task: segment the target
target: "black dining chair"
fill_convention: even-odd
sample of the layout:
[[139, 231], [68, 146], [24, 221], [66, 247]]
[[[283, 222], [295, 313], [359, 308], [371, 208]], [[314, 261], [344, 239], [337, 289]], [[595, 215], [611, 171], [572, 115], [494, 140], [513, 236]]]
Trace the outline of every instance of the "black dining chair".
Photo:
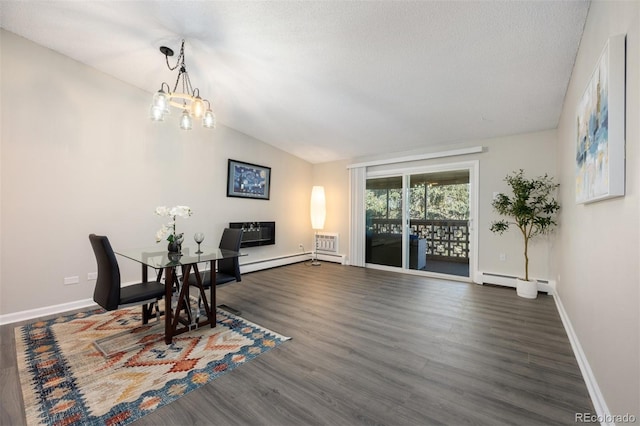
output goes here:
[[[98, 274], [94, 291], [93, 300], [105, 310], [111, 311], [131, 306], [142, 305], [142, 323], [146, 325], [153, 314], [154, 306], [156, 311], [156, 318], [160, 320], [160, 313], [158, 303], [163, 297], [165, 293], [165, 288], [163, 284], [157, 281], [143, 282], [121, 287], [121, 278], [118, 264], [110, 243], [107, 237], [90, 234], [89, 239], [95, 255], [98, 269]], [[119, 335], [97, 340], [94, 344], [105, 356], [110, 356], [99, 344]]]
[[[238, 257], [217, 260], [216, 283], [215, 281], [216, 288], [232, 283], [241, 281], [241, 276]], [[219, 244], [219, 248], [239, 252], [242, 238], [242, 229], [229, 228], [225, 228]], [[201, 274], [204, 289], [211, 287], [211, 276], [210, 271], [205, 271]], [[217, 305], [221, 308], [236, 315], [241, 315], [240, 311], [225, 305]], [[197, 285], [197, 280], [195, 275], [189, 276], [189, 285]]]

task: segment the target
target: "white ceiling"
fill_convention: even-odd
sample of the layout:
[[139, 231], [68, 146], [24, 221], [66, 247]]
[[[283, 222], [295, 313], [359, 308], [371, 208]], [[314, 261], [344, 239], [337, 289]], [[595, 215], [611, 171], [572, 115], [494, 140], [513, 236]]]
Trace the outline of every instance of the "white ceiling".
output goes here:
[[[283, 2], [214, 1], [24, 1], [16, 2], [0, 1], [0, 26], [6, 29], [152, 93], [166, 80], [172, 87], [177, 74], [169, 72], [158, 46], [167, 45], [178, 53], [181, 39], [185, 39], [186, 66], [192, 81], [203, 97], [211, 100], [219, 122], [314, 163], [417, 149], [421, 147], [556, 128], [589, 6], [587, 1], [300, 1]], [[178, 125], [176, 113], [164, 125]]]

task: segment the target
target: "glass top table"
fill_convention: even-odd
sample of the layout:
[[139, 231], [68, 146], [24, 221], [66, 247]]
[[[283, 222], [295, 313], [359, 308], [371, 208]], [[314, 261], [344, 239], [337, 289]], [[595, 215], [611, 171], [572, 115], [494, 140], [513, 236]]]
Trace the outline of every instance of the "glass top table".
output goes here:
[[197, 263], [215, 261], [227, 258], [233, 258], [247, 255], [246, 254], [229, 250], [209, 247], [201, 245], [200, 250], [203, 253], [197, 253], [198, 248], [189, 246], [183, 247], [181, 254], [173, 253], [169, 253], [166, 249], [162, 249], [158, 246], [154, 246], [137, 249], [115, 250], [115, 253], [119, 255], [135, 261], [152, 268], [157, 269], [190, 265]]
[[[165, 344], [171, 344], [173, 336], [205, 325], [216, 326], [215, 314], [216, 310], [216, 264], [218, 260], [236, 258], [247, 254], [228, 250], [209, 247], [201, 245], [199, 253], [197, 246], [183, 246], [181, 253], [171, 253], [157, 246], [136, 249], [114, 250], [116, 254], [142, 264], [142, 282], [148, 282], [148, 267], [159, 270], [156, 280], [160, 282], [164, 271], [165, 279]], [[200, 297], [204, 304], [207, 319], [202, 321], [198, 315], [192, 315], [189, 299], [189, 276], [193, 273], [196, 278], [196, 286]], [[209, 303], [206, 296], [201, 274], [198, 269], [198, 263], [209, 262], [210, 280], [210, 292]], [[176, 289], [177, 301], [175, 308], [171, 302], [174, 289]], [[178, 278], [176, 268], [180, 268], [182, 275], [182, 281]], [[184, 311], [187, 318], [180, 314]]]

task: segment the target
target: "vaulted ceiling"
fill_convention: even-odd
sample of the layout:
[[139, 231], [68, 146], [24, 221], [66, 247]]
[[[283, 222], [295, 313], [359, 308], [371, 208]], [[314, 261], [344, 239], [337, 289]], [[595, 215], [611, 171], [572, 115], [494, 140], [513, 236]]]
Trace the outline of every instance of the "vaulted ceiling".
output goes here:
[[179, 52], [181, 39], [185, 39], [186, 66], [194, 86], [212, 103], [219, 122], [314, 163], [417, 149], [423, 147], [556, 128], [589, 7], [587, 1], [256, 1], [38, 1], [0, 2], [1, 27], [151, 93], [158, 90], [162, 81], [173, 83], [176, 74], [169, 71], [158, 48], [164, 44]]

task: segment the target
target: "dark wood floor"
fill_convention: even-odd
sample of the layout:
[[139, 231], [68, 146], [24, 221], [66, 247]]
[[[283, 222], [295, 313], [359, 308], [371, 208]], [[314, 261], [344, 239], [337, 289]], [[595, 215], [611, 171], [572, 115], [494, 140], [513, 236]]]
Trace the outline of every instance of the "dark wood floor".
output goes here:
[[[575, 413], [594, 411], [552, 297], [542, 295], [536, 300], [521, 299], [510, 289], [430, 279], [417, 276], [324, 263], [317, 268], [302, 263], [244, 275], [242, 282], [219, 289], [219, 302], [241, 309], [245, 318], [285, 335], [292, 336], [292, 340], [219, 378], [205, 386], [137, 421], [141, 425], [350, 425], [507, 424], [530, 425], [573, 424]], [[0, 425], [24, 425], [23, 407], [16, 367], [13, 329], [17, 324], [1, 326]]]

